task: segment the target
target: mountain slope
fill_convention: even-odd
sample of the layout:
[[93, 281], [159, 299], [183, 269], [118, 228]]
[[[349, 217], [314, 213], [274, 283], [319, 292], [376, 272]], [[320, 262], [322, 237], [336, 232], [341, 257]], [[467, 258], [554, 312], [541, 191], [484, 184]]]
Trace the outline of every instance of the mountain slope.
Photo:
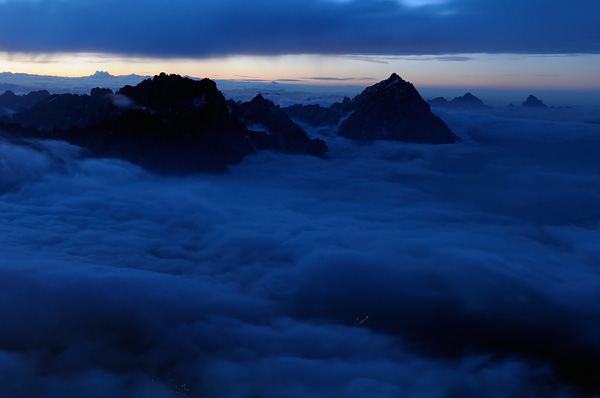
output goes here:
[[267, 132], [257, 131], [250, 131], [250, 138], [254, 146], [259, 149], [273, 149], [283, 153], [296, 154], [306, 154], [316, 156], [323, 156], [329, 149], [323, 140], [317, 139], [310, 139], [305, 131], [291, 120], [287, 113], [277, 106], [272, 101], [265, 99], [260, 93], [252, 101], [243, 103], [236, 103], [230, 100], [230, 105], [234, 115], [246, 123], [249, 128], [254, 129], [263, 129]]

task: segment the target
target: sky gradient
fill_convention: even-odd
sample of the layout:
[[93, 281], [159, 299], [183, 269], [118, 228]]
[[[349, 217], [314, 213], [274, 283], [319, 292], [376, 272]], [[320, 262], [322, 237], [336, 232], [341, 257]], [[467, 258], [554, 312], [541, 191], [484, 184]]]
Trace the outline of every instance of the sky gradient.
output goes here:
[[600, 88], [600, 78], [596, 72], [600, 66], [600, 26], [597, 22], [600, 6], [596, 0], [580, 0], [576, 6], [566, 1], [525, 2], [512, 0], [294, 0], [284, 1], [262, 0], [251, 2], [236, 0], [194, 2], [186, 0], [176, 2], [148, 1], [0, 0], [0, 70], [5, 71], [80, 76], [106, 69], [114, 74], [154, 74], [161, 71], [215, 78], [268, 80], [322, 78], [321, 83], [345, 83], [368, 84], [385, 78], [393, 71], [422, 85], [507, 87]]
[[[600, 72], [600, 0], [255, 0], [0, 0], [0, 71], [87, 77], [82, 79], [0, 73], [0, 90], [32, 87], [3, 79], [28, 79], [81, 93], [103, 82], [121, 82], [163, 72], [215, 79], [225, 98], [251, 100], [259, 87], [279, 105], [339, 100], [332, 92], [357, 91], [396, 72], [415, 85], [425, 100], [446, 92], [449, 99], [469, 88], [491, 108], [465, 109], [430, 108], [461, 140], [448, 146], [388, 141], [356, 142], [338, 135], [338, 125], [306, 126], [308, 136], [324, 140], [331, 152], [321, 158], [265, 150], [246, 157], [223, 174], [168, 175], [151, 172], [125, 160], [90, 155], [87, 150], [50, 137], [72, 136], [96, 144], [83, 130], [36, 131], [17, 127], [10, 92], [0, 116], [0, 195], [0, 398], [174, 398], [178, 397], [343, 398], [600, 398], [600, 340]], [[234, 148], [220, 132], [237, 122], [210, 123], [211, 97], [197, 94], [183, 114], [133, 106], [116, 111], [128, 90], [112, 95], [98, 90], [93, 97], [48, 97], [38, 116], [63, 116], [53, 105], [71, 101], [114, 111], [98, 127], [124, 143], [104, 153], [135, 152], [135, 141], [143, 141], [139, 157], [176, 158], [177, 142], [192, 134], [221, 148]], [[375, 95], [425, 114], [429, 109], [417, 96], [404, 100], [395, 79], [379, 86]], [[537, 95], [548, 108], [520, 107], [530, 93]], [[569, 90], [595, 99], [582, 107]], [[179, 90], [157, 82], [150, 93]], [[78, 106], [67, 113], [73, 123], [81, 122]], [[486, 87], [504, 88], [492, 103]], [[201, 159], [187, 153], [180, 156], [182, 164]], [[249, 129], [269, 130], [268, 126], [247, 122]], [[148, 123], [170, 125], [166, 134]], [[368, 107], [356, 100], [358, 114]]]

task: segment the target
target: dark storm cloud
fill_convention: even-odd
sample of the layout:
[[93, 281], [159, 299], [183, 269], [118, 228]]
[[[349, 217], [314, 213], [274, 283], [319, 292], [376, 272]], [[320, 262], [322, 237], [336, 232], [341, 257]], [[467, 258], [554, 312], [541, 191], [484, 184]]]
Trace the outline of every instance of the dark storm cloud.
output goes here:
[[167, 2], [134, 0], [126, 1], [105, 0], [99, 1], [8, 0], [0, 3], [0, 50], [27, 52], [61, 52], [85, 51], [158, 56], [207, 56], [237, 54], [261, 55], [310, 53], [327, 54], [427, 54], [484, 52], [493, 53], [599, 53], [597, 38], [600, 33], [597, 22], [600, 6], [596, 0], [582, 0], [575, 4], [562, 0], [550, 0], [543, 3], [508, 0], [452, 0], [414, 7], [390, 0], [352, 1], [321, 0], [257, 1], [252, 2], [236, 0]]
[[0, 388], [1, 396], [50, 398], [67, 396], [118, 397], [226, 396], [295, 397], [455, 397], [576, 396], [572, 384], [599, 387], [596, 378], [600, 358], [599, 253], [600, 197], [599, 126], [575, 122], [549, 122], [542, 114], [502, 111], [439, 114], [464, 141], [458, 145], [434, 146], [393, 143], [356, 144], [332, 135], [324, 136], [332, 151], [328, 160], [266, 152], [248, 158], [225, 176], [157, 177], [121, 160], [87, 159], [75, 147], [58, 142], [0, 140]]

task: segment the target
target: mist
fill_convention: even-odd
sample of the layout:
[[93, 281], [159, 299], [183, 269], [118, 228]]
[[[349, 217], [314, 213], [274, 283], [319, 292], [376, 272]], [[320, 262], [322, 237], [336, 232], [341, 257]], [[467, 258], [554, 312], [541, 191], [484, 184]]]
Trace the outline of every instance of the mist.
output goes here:
[[559, 121], [522, 112], [436, 112], [463, 141], [449, 146], [381, 142], [359, 145], [326, 130], [310, 130], [311, 136], [325, 139], [331, 151], [328, 159], [264, 152], [248, 157], [225, 176], [158, 177], [122, 160], [88, 158], [81, 149], [58, 141], [17, 140], [0, 136], [0, 320], [0, 392], [9, 397], [203, 397], [207, 396], [240, 397], [504, 397], [527, 396], [570, 397], [600, 393], [596, 377], [600, 361], [600, 276], [597, 269], [600, 256], [600, 125], [563, 118]]

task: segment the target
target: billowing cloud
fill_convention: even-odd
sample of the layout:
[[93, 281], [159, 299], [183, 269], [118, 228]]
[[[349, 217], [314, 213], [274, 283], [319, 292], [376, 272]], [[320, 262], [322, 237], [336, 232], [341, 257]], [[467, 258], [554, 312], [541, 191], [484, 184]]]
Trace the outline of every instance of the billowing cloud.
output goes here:
[[156, 177], [124, 161], [86, 158], [83, 152], [61, 142], [0, 140], [0, 395], [15, 397], [170, 397], [174, 396], [349, 397], [508, 397], [523, 396], [574, 397], [580, 385], [600, 393], [596, 370], [600, 355], [600, 304], [598, 271], [600, 209], [598, 147], [599, 126], [572, 121], [553, 122], [508, 109], [489, 113], [441, 113], [441, 117], [465, 140], [456, 145], [432, 146], [388, 142], [359, 145], [321, 131], [332, 151], [328, 160], [266, 152], [247, 158], [224, 176]]
[[40, 1], [0, 1], [0, 51], [19, 52], [87, 52], [129, 54], [164, 57], [173, 56], [203, 57], [236, 54], [262, 55], [283, 54], [398, 54], [489, 53], [599, 53], [597, 38], [600, 32], [596, 17], [600, 12], [600, 6], [596, 0], [582, 0], [575, 5], [563, 0], [549, 0], [542, 4], [512, 0], [454, 0], [440, 1], [408, 0], [402, 1], [380, 0], [373, 1], [295, 0], [284, 1], [264, 0], [250, 2], [237, 0], [183, 1], [176, 2], [131, 0], [127, 1], [106, 0], [100, 1], [44, 0]]

